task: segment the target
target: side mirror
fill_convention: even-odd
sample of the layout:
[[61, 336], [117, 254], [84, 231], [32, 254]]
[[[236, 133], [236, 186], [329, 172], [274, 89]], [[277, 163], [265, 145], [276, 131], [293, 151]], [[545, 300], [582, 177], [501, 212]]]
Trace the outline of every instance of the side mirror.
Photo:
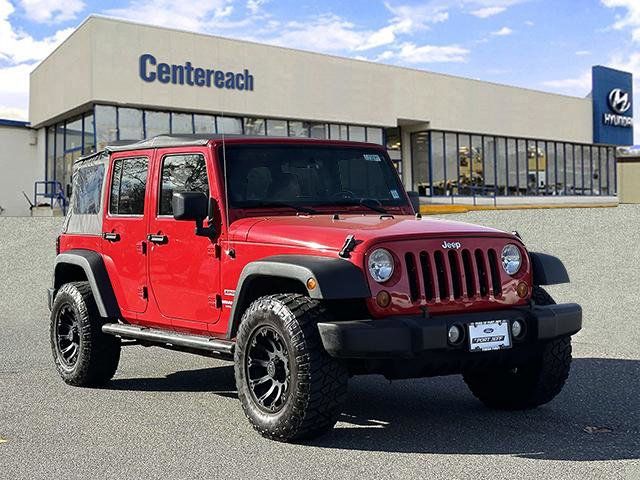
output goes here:
[[202, 226], [206, 217], [212, 223], [213, 213], [215, 206], [215, 202], [212, 198], [208, 198], [203, 192], [180, 192], [173, 194], [172, 201], [172, 206], [174, 219], [179, 220], [192, 220], [196, 222], [195, 235], [200, 236], [211, 237], [215, 236], [215, 226], [212, 224], [206, 227]]
[[179, 220], [188, 220], [203, 221], [208, 215], [208, 200], [205, 194], [201, 192], [181, 192], [177, 193], [174, 193], [172, 199], [172, 206], [174, 219]]
[[419, 193], [415, 191], [408, 191], [407, 193], [410, 201], [414, 209], [415, 213], [419, 213], [420, 211], [420, 206]]

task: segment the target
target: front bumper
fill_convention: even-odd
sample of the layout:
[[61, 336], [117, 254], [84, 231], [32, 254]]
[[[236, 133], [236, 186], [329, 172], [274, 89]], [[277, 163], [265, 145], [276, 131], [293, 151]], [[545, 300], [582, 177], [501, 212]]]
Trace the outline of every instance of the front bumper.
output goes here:
[[466, 314], [446, 315], [425, 318], [421, 316], [401, 317], [347, 321], [325, 322], [317, 324], [325, 350], [332, 356], [342, 358], [364, 359], [409, 358], [430, 353], [450, 353], [456, 355], [480, 355], [476, 353], [471, 353], [465, 340], [458, 345], [449, 345], [447, 334], [449, 327], [455, 324], [463, 327], [464, 332], [468, 323], [495, 320], [521, 320], [526, 326], [526, 332], [520, 340], [514, 339], [512, 350], [517, 350], [519, 346], [525, 346], [577, 333], [582, 328], [582, 309], [578, 304], [566, 304], [542, 306]]

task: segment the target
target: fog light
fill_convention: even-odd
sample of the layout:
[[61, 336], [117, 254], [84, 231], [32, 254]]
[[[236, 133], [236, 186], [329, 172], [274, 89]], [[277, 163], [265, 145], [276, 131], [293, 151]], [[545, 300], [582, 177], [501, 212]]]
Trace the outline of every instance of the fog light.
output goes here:
[[526, 282], [520, 282], [517, 286], [516, 291], [517, 295], [521, 298], [525, 298], [528, 294], [529, 288]]
[[455, 344], [459, 343], [462, 338], [462, 330], [459, 326], [455, 325], [453, 325], [449, 328], [448, 333], [448, 339], [449, 343], [454, 345]]
[[388, 291], [382, 290], [376, 296], [376, 302], [379, 307], [384, 308], [388, 307], [391, 302], [391, 296]]
[[524, 328], [522, 323], [518, 320], [514, 320], [512, 323], [511, 327], [511, 331], [512, 335], [514, 338], [518, 338], [522, 335]]

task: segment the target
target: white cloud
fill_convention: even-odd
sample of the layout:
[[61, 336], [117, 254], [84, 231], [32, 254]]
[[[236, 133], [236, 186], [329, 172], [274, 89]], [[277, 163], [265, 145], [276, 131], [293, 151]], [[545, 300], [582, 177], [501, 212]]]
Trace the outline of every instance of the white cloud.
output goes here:
[[611, 26], [617, 30], [630, 29], [632, 35], [632, 39], [637, 42], [640, 42], [640, 0], [601, 0], [603, 5], [609, 8], [624, 8], [626, 11], [624, 15], [617, 15], [616, 22]]
[[[7, 107], [0, 105], [0, 119], [6, 119], [23, 121], [27, 121], [28, 117], [28, 112], [26, 108], [19, 108]], [[0, 95], [0, 102], [2, 101], [2, 97]]]
[[591, 55], [591, 51], [587, 50], [578, 50], [580, 51], [576, 51], [575, 54], [577, 56], [587, 56]]
[[29, 89], [29, 74], [40, 60], [44, 58], [74, 30], [70, 28], [61, 30], [50, 36], [42, 39], [36, 39], [25, 32], [14, 28], [10, 20], [15, 11], [13, 5], [6, 0], [0, 0], [0, 117], [26, 119]]
[[490, 33], [492, 34], [490, 35], [497, 36], [507, 36], [513, 34], [514, 31], [510, 28], [505, 26], [498, 30]]
[[292, 21], [279, 25], [276, 35], [260, 35], [254, 39], [272, 44], [322, 52], [337, 53], [350, 53], [361, 52], [397, 43], [400, 36], [407, 35], [426, 29], [432, 24], [443, 22], [448, 19], [448, 13], [439, 6], [434, 6], [430, 4], [415, 6], [384, 4], [392, 14], [388, 24], [378, 29], [370, 29], [362, 28], [355, 23], [333, 14], [326, 14], [304, 21]]
[[26, 120], [28, 116], [27, 111], [29, 92], [29, 74], [35, 65], [33, 64], [20, 64], [18, 65], [0, 68], [0, 118], [6, 118], [22, 120]]
[[150, 24], [194, 31], [209, 31], [215, 28], [215, 21], [229, 17], [233, 11], [233, 0], [200, 0], [186, 1], [164, 0], [134, 0], [125, 7], [105, 10], [107, 15], [123, 18]]
[[532, 27], [536, 24], [533, 21], [529, 20], [528, 20], [524, 22], [526, 26], [531, 27]]
[[[633, 42], [640, 42], [640, 2], [637, 0], [601, 0], [606, 7], [613, 8], [622, 8], [626, 9], [625, 15], [621, 15], [617, 16], [617, 20], [612, 27], [618, 30], [629, 29], [631, 34], [631, 38]], [[633, 88], [636, 93], [636, 100], [638, 97], [637, 92], [640, 92], [640, 52], [632, 48], [627, 54], [619, 53], [614, 55], [611, 59], [609, 66], [633, 73]], [[634, 128], [634, 144], [640, 144], [640, 128]], [[640, 114], [640, 106], [636, 108], [639, 102], [635, 100], [633, 105], [634, 113], [636, 120]]]
[[28, 19], [38, 23], [59, 23], [76, 18], [77, 14], [84, 10], [86, 4], [81, 0], [19, 0], [19, 4], [24, 10]]
[[545, 87], [549, 87], [560, 93], [577, 96], [585, 96], [591, 91], [591, 71], [587, 70], [577, 77], [572, 77], [561, 79], [551, 80], [545, 81], [542, 83]]
[[246, 5], [247, 9], [253, 14], [257, 14], [261, 9], [268, 1], [269, 0], [247, 0]]
[[469, 12], [473, 15], [480, 18], [487, 18], [501, 13], [505, 11], [507, 7], [501, 6], [495, 6], [491, 7], [487, 7]]
[[458, 63], [466, 61], [470, 52], [469, 50], [458, 45], [425, 45], [419, 46], [410, 42], [404, 42], [397, 51], [384, 51], [378, 58], [378, 60], [394, 60], [404, 64], [410, 64], [414, 65], [434, 63]]

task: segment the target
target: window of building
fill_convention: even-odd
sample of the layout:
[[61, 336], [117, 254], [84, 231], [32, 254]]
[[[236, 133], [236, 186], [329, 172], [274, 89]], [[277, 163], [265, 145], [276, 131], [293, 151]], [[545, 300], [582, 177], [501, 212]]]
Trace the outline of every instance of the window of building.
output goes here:
[[117, 140], [117, 118], [116, 107], [100, 105], [96, 105], [94, 109], [95, 118], [97, 150], [102, 150], [108, 145]]
[[166, 135], [170, 134], [170, 115], [168, 112], [154, 111], [145, 111], [145, 116], [146, 138], [152, 138], [159, 135]]
[[65, 151], [79, 149], [82, 147], [83, 133], [83, 126], [82, 117], [74, 120], [66, 122], [65, 129], [65, 140], [64, 147]]
[[289, 137], [309, 137], [309, 133], [308, 124], [304, 122], [298, 121], [289, 121]]
[[64, 124], [57, 124], [55, 128], [55, 143], [56, 147], [55, 158], [55, 180], [61, 183], [63, 190], [67, 182], [65, 176], [64, 145]]
[[265, 120], [261, 118], [244, 118], [244, 134], [247, 135], [262, 136], [266, 134]]
[[328, 137], [327, 124], [321, 123], [309, 123], [308, 126], [311, 138], [320, 139], [327, 139]]
[[430, 158], [429, 148], [430, 146], [430, 134], [427, 132], [419, 132], [411, 135], [411, 156], [413, 160], [412, 164], [413, 170], [412, 174], [415, 187], [413, 188], [418, 191], [421, 196], [434, 195], [431, 191]]
[[142, 215], [144, 212], [144, 203], [147, 179], [148, 159], [143, 157], [137, 157], [135, 158], [119, 159], [114, 161], [113, 168], [109, 207], [109, 213], [115, 215]]
[[365, 142], [366, 140], [366, 134], [365, 127], [359, 126], [349, 125], [348, 129], [349, 139], [350, 141]]
[[347, 125], [331, 124], [329, 128], [330, 139], [335, 140], [348, 140], [348, 129]]
[[[46, 181], [53, 181], [55, 177], [55, 128], [51, 126], [47, 128], [47, 139], [46, 168]], [[51, 191], [47, 192], [51, 194]]]
[[193, 134], [193, 118], [191, 114], [183, 113], [171, 113], [171, 134]]
[[129, 108], [118, 108], [118, 124], [119, 140], [140, 140], [144, 138], [143, 125], [142, 111], [137, 109]]
[[95, 146], [95, 141], [94, 118], [93, 113], [89, 113], [84, 116], [83, 123], [83, 154], [88, 154], [96, 151]]
[[233, 117], [227, 117], [220, 116], [216, 118], [217, 122], [217, 132], [220, 134], [243, 134], [243, 126], [242, 119]]
[[202, 192], [209, 196], [209, 189], [205, 158], [201, 155], [197, 154], [189, 155], [175, 155], [167, 156], [163, 159], [162, 170], [162, 180], [158, 213], [160, 215], [173, 215], [172, 198], [174, 193], [185, 192]]
[[372, 127], [367, 127], [366, 134], [367, 142], [372, 143], [383, 145], [383, 132], [382, 128]]
[[451, 195], [469, 196], [520, 195], [601, 195], [614, 194], [615, 160], [614, 147], [566, 143], [534, 139], [512, 138], [451, 132], [432, 131], [412, 133], [413, 185], [422, 195], [446, 196]]
[[288, 125], [286, 120], [271, 119], [267, 119], [267, 136], [288, 136]]
[[211, 134], [216, 133], [215, 117], [211, 115], [206, 115], [194, 114], [193, 118], [194, 120], [194, 133], [199, 134]]

